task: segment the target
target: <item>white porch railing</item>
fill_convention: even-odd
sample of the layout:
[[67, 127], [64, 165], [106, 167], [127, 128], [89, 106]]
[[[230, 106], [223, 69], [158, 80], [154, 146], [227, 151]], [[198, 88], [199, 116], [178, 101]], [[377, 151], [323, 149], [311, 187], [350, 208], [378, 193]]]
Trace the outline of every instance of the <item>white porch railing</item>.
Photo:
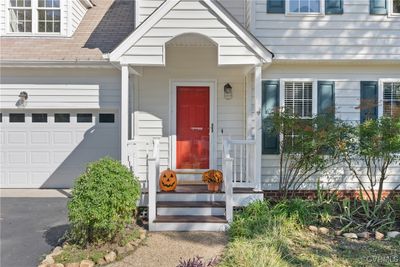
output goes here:
[[228, 139], [224, 140], [223, 151], [223, 159], [228, 158], [232, 159], [232, 181], [233, 187], [240, 187], [255, 188], [259, 185], [256, 184], [257, 180], [255, 176], [255, 170], [256, 166], [254, 157], [255, 155], [255, 140], [232, 140]]
[[148, 210], [149, 228], [150, 232], [155, 230], [154, 225], [154, 221], [156, 217], [157, 210], [156, 205], [157, 200], [158, 180], [160, 170], [159, 153], [159, 139], [153, 139], [153, 154], [148, 160]]

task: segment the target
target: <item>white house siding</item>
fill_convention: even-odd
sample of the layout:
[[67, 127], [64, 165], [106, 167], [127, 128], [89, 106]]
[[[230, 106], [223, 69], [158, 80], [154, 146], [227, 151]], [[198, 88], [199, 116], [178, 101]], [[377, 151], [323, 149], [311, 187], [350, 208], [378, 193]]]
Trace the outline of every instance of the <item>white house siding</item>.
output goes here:
[[[160, 137], [160, 127], [162, 124], [161, 153], [161, 169], [167, 168], [171, 161], [169, 152], [168, 138], [170, 134], [169, 116], [170, 112], [170, 81], [215, 81], [217, 84], [217, 125], [216, 129], [218, 133], [218, 167], [221, 168], [221, 161], [222, 137], [221, 130], [223, 129], [225, 138], [229, 136], [234, 139], [243, 139], [245, 135], [244, 118], [245, 114], [244, 71], [241, 67], [217, 67], [217, 49], [214, 47], [203, 47], [199, 48], [189, 47], [168, 47], [166, 67], [144, 67], [142, 75], [139, 80], [140, 86], [137, 93], [138, 97], [138, 103], [136, 107], [136, 119], [137, 125], [143, 125], [137, 131], [139, 134], [138, 139], [148, 138], [153, 136]], [[142, 148], [140, 165], [135, 173], [144, 178], [146, 169], [145, 152], [145, 148]], [[226, 83], [230, 83], [233, 88], [233, 98], [230, 100], [225, 100], [223, 96], [223, 87]]]
[[219, 45], [219, 59], [218, 63], [222, 65], [227, 64], [235, 64], [239, 61], [245, 64], [254, 64], [259, 61], [251, 50], [247, 47], [230, 31], [226, 25], [222, 22], [200, 2], [183, 1], [179, 3], [173, 8], [158, 22], [133, 46], [125, 53], [122, 59], [123, 62], [138, 65], [164, 65], [165, 61], [164, 44], [173, 38], [182, 34], [195, 32], [207, 36]]
[[[263, 80], [294, 79], [302, 79], [306, 78], [324, 81], [335, 81], [335, 92], [336, 116], [341, 119], [347, 121], [359, 121], [360, 116], [358, 107], [360, 102], [360, 81], [378, 81], [379, 79], [390, 78], [400, 79], [400, 65], [371, 65], [373, 64], [366, 65], [354, 64], [350, 65], [320, 64], [295, 64], [291, 65], [287, 64], [273, 64], [272, 66], [263, 71]], [[263, 188], [267, 190], [276, 189], [278, 185], [279, 167], [279, 157], [275, 155], [262, 155], [262, 178]], [[326, 187], [332, 185], [336, 185], [346, 177], [350, 177], [345, 184], [341, 184], [340, 187], [346, 189], [353, 189], [357, 187], [356, 181], [352, 179], [349, 171], [344, 166], [340, 166], [330, 171], [325, 177], [321, 178]], [[390, 170], [388, 182], [385, 185], [386, 188], [392, 188], [400, 182], [400, 166], [395, 166]], [[310, 183], [307, 188], [315, 188], [315, 183]]]
[[307, 16], [302, 15], [266, 14], [266, 0], [255, 0], [255, 22], [253, 34], [267, 47], [276, 54], [276, 59], [301, 59], [312, 60], [316, 59], [349, 60], [368, 59], [391, 60], [400, 60], [400, 18], [383, 15], [369, 15], [369, 0], [344, 0], [344, 15]]
[[6, 5], [5, 1], [0, 1], [0, 35], [3, 35], [6, 31]]
[[[0, 172], [1, 182], [0, 187], [53, 188], [68, 188], [72, 186], [74, 179], [84, 170], [87, 163], [108, 155], [116, 159], [120, 159], [119, 107], [120, 103], [120, 71], [113, 69], [74, 69], [54, 68], [50, 69], [40, 68], [33, 69], [13, 68], [1, 68], [0, 92], [3, 97], [3, 91], [7, 92], [7, 101], [12, 97], [17, 101], [19, 92], [16, 87], [21, 86], [20, 88], [28, 93], [28, 103], [25, 108], [19, 108], [0, 102], [0, 113], [2, 113], [2, 121], [0, 125]], [[9, 113], [25, 113], [25, 123], [9, 123]], [[48, 113], [48, 123], [32, 123], [32, 113]], [[54, 123], [54, 113], [70, 113], [70, 123]], [[99, 113], [115, 113], [115, 123], [99, 123]], [[93, 117], [93, 123], [77, 123], [77, 113], [91, 113]], [[96, 98], [95, 105], [89, 104], [88, 99], [93, 102]], [[16, 86], [10, 91], [10, 85]], [[78, 88], [87, 88], [82, 91]], [[8, 93], [15, 92], [13, 96]], [[39, 87], [44, 87], [40, 91]]]
[[[241, 23], [244, 24], [244, 8], [245, 4], [244, 0], [219, 0], [219, 1], [235, 18], [237, 20]], [[148, 16], [164, 2], [163, 0], [139, 0], [138, 11], [138, 18], [139, 24], [143, 22]]]
[[70, 8], [70, 28], [68, 31], [68, 35], [71, 37], [79, 25], [83, 18], [86, 13], [87, 9], [82, 3], [80, 0], [71, 0], [73, 1], [69, 1], [68, 5], [70, 5], [69, 10]]

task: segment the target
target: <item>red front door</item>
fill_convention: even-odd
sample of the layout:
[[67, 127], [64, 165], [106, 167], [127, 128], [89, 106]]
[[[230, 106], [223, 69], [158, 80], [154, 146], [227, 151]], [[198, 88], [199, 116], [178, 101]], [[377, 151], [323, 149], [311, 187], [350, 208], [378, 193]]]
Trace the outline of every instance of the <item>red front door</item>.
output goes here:
[[209, 103], [210, 93], [209, 87], [183, 86], [177, 88], [177, 142], [176, 165], [177, 169], [209, 169], [209, 158], [210, 136], [209, 132], [210, 118], [210, 101]]

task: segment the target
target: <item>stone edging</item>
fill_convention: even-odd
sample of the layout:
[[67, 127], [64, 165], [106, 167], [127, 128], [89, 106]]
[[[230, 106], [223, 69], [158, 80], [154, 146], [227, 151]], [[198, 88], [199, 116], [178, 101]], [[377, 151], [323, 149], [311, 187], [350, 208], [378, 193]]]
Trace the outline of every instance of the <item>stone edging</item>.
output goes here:
[[115, 261], [119, 255], [125, 255], [135, 250], [143, 241], [147, 235], [147, 231], [141, 228], [140, 230], [140, 235], [139, 239], [131, 241], [122, 247], [118, 247], [114, 250], [107, 253], [104, 257], [100, 259], [96, 262], [89, 260], [82, 260], [81, 262], [77, 262], [64, 264], [55, 262], [54, 257], [60, 255], [63, 251], [64, 246], [62, 247], [58, 246], [54, 248], [52, 252], [46, 256], [44, 260], [37, 267], [93, 267], [97, 265], [101, 265], [108, 264]]

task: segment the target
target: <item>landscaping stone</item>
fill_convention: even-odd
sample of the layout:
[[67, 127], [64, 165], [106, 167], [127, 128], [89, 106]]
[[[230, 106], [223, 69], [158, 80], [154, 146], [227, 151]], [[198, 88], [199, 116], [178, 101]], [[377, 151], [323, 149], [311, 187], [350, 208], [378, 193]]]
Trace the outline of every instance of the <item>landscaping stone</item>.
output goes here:
[[140, 240], [136, 240], [132, 241], [128, 244], [130, 244], [135, 247], [136, 247], [140, 244]]
[[141, 241], [142, 240], [145, 239], [146, 235], [145, 233], [141, 233], [140, 236]]
[[63, 266], [68, 267], [80, 267], [80, 263], [79, 262], [75, 262], [73, 263], [67, 263]]
[[377, 231], [375, 231], [375, 239], [378, 240], [383, 240], [384, 238], [384, 234]]
[[391, 232], [387, 232], [387, 238], [395, 238], [399, 236], [400, 236], [400, 232], [396, 231], [389, 231]]
[[50, 265], [46, 264], [42, 264], [38, 265], [38, 267], [48, 267]]
[[64, 265], [60, 263], [56, 263], [48, 265], [48, 267], [64, 267]]
[[357, 233], [358, 238], [367, 239], [371, 238], [370, 237], [370, 233], [368, 232], [360, 232], [362, 233]]
[[358, 239], [358, 238], [357, 234], [353, 233], [344, 233], [343, 236], [349, 239]]
[[98, 260], [97, 263], [99, 265], [105, 265], [107, 262], [103, 259], [105, 258], [102, 258]]
[[314, 226], [313, 227], [312, 225], [308, 227], [311, 232], [317, 233], [318, 231], [318, 227]]
[[125, 248], [127, 252], [132, 251], [134, 250], [135, 246], [130, 243], [128, 243], [125, 247]]
[[95, 265], [95, 263], [93, 261], [89, 260], [82, 260], [80, 263], [80, 267], [94, 267]]
[[343, 233], [342, 231], [338, 230], [336, 231], [335, 232], [336, 237], [337, 236], [341, 236]]
[[52, 256], [48, 255], [46, 257], [42, 262], [42, 264], [48, 264], [46, 265], [54, 264], [55, 262]]
[[318, 227], [318, 232], [322, 234], [326, 234], [325, 235], [329, 233], [329, 229], [325, 227], [320, 227], [319, 229]]
[[123, 254], [127, 252], [127, 248], [125, 247], [117, 247], [116, 250], [117, 255], [119, 255]]
[[53, 257], [57, 256], [61, 254], [63, 250], [62, 247], [58, 246], [57, 247], [56, 246], [50, 255]]
[[108, 264], [109, 263], [115, 261], [117, 256], [115, 252], [113, 251], [110, 252], [104, 256], [104, 258]]

